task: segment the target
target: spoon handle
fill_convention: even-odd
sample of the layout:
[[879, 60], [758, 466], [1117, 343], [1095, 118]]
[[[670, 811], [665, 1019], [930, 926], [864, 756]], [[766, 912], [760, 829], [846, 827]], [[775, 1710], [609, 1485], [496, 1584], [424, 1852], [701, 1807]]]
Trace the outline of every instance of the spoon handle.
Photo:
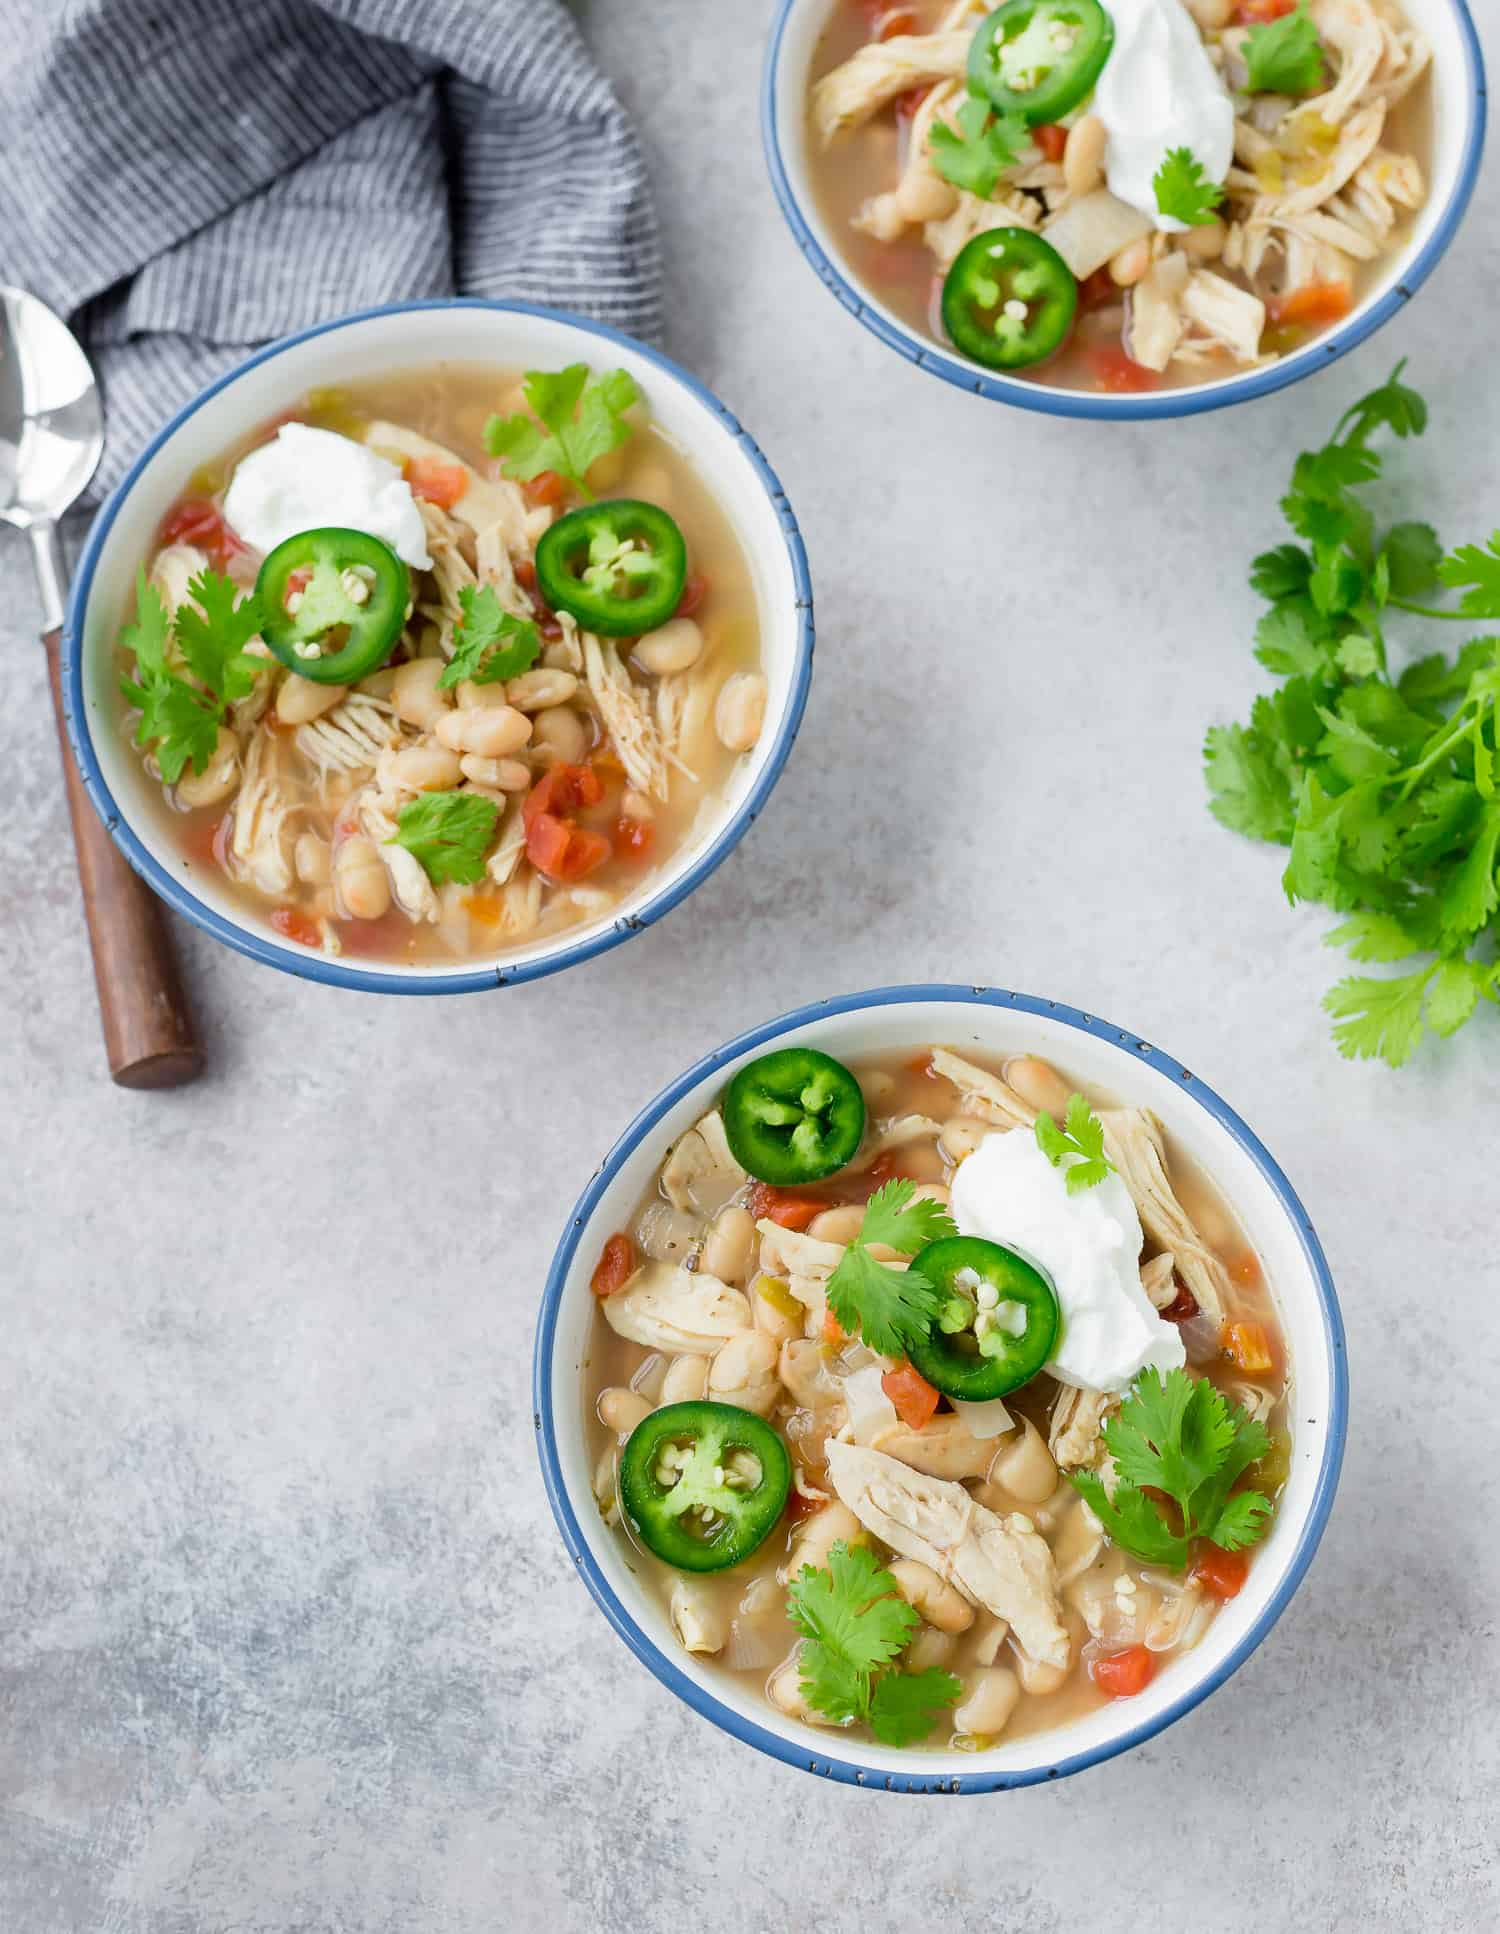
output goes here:
[[113, 1081], [127, 1088], [154, 1089], [179, 1085], [194, 1079], [202, 1069], [202, 1057], [165, 929], [160, 902], [126, 861], [89, 801], [66, 734], [60, 660], [61, 630], [54, 627], [44, 637], [85, 914], [88, 926], [108, 1061]]

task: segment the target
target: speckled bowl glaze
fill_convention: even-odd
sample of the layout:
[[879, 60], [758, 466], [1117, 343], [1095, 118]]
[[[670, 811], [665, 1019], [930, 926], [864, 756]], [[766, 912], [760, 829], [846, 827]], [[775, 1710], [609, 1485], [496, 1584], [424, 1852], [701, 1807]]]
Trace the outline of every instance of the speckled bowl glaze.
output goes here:
[[1266, 367], [1199, 385], [1144, 394], [1098, 394], [1054, 388], [983, 369], [948, 346], [916, 332], [848, 271], [812, 191], [807, 150], [806, 98], [818, 43], [839, 0], [781, 0], [765, 60], [762, 96], [763, 142], [775, 192], [796, 241], [820, 280], [866, 328], [917, 366], [979, 396], [1051, 415], [1133, 421], [1191, 415], [1259, 398], [1322, 369], [1371, 335], [1401, 309], [1436, 267], [1459, 225], [1473, 190], [1482, 157], [1486, 117], [1486, 76], [1476, 30], [1465, 0], [1400, 0], [1405, 12], [1433, 44], [1432, 153], [1428, 200], [1416, 219], [1410, 244], [1391, 259], [1347, 318], [1295, 352]]
[[[535, 1423], [545, 1486], [567, 1550], [609, 1624], [662, 1684], [723, 1731], [794, 1767], [848, 1783], [904, 1793], [979, 1793], [1053, 1780], [1096, 1764], [1152, 1737], [1214, 1692], [1266, 1637], [1307, 1571], [1334, 1500], [1346, 1432], [1347, 1388], [1342, 1325], [1333, 1284], [1317, 1237], [1286, 1177], [1247, 1125], [1198, 1077], [1133, 1033], [1059, 1003], [990, 988], [916, 984], [820, 1001], [745, 1033], [695, 1064], [651, 1102], [621, 1136], [578, 1201], [554, 1258], [540, 1313], [534, 1364]], [[769, 1047], [809, 1043], [844, 1058], [930, 1043], [1001, 1056], [1029, 1051], [1054, 1058], [1067, 1072], [1157, 1111], [1174, 1139], [1222, 1189], [1263, 1260], [1288, 1342], [1295, 1380], [1293, 1466], [1272, 1530], [1256, 1555], [1243, 1591], [1223, 1606], [1197, 1649], [1167, 1662], [1147, 1690], [1046, 1733], [1001, 1744], [982, 1755], [881, 1747], [797, 1722], [683, 1651], [670, 1632], [663, 1606], [630, 1566], [625, 1543], [604, 1525], [594, 1502], [584, 1424], [584, 1378], [593, 1312], [589, 1278], [605, 1237], [625, 1223], [671, 1141], [707, 1111], [738, 1066]]]
[[[722, 402], [678, 365], [637, 340], [574, 316], [521, 303], [446, 300], [389, 306], [324, 324], [267, 347], [206, 389], [156, 436], [103, 506], [88, 536], [70, 598], [63, 640], [64, 689], [71, 741], [90, 797], [130, 863], [166, 901], [202, 929], [257, 960], [312, 981], [359, 990], [409, 994], [464, 992], [534, 979], [589, 959], [658, 919], [687, 897], [728, 855], [764, 806], [795, 740], [810, 684], [813, 644], [812, 599], [805, 552], [794, 514], [776, 476], [752, 439]], [[510, 951], [500, 961], [408, 964], [336, 960], [289, 944], [231, 891], [216, 869], [188, 860], [167, 837], [139, 760], [119, 728], [112, 654], [118, 627], [129, 609], [136, 571], [164, 514], [197, 469], [310, 389], [446, 361], [516, 368], [558, 368], [577, 361], [628, 368], [643, 390], [656, 426], [682, 451], [717, 499], [746, 553], [759, 610], [762, 666], [768, 681], [766, 720], [758, 745], [737, 766], [719, 811], [700, 832], [602, 917]]]

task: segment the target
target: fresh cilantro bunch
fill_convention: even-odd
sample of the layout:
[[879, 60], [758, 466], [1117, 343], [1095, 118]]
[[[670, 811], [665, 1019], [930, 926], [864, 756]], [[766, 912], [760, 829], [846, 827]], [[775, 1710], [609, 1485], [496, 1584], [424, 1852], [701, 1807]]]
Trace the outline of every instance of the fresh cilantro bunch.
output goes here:
[[960, 1679], [939, 1669], [910, 1673], [892, 1665], [920, 1623], [919, 1615], [897, 1593], [896, 1581], [867, 1547], [834, 1543], [826, 1569], [804, 1566], [788, 1588], [787, 1611], [792, 1623], [804, 1635], [800, 1650], [800, 1691], [811, 1706], [839, 1724], [864, 1720], [881, 1743], [896, 1747], [914, 1745], [931, 1731], [943, 1710], [955, 1704], [963, 1692]]
[[[1301, 542], [1284, 544], [1254, 560], [1250, 582], [1270, 605], [1257, 627], [1256, 656], [1280, 683], [1255, 701], [1248, 724], [1211, 728], [1203, 754], [1212, 812], [1227, 828], [1291, 849], [1283, 883], [1290, 901], [1317, 900], [1344, 917], [1326, 938], [1361, 964], [1411, 963], [1397, 976], [1348, 976], [1325, 996], [1340, 1053], [1403, 1065], [1427, 1029], [1454, 1034], [1485, 1000], [1500, 1000], [1500, 968], [1496, 962], [1500, 812], [1496, 759], [1496, 712], [1500, 697], [1500, 636], [1473, 637], [1452, 656], [1433, 651], [1391, 675], [1385, 628], [1404, 617], [1477, 623], [1500, 619], [1500, 535], [1446, 553], [1431, 525], [1415, 520], [1381, 526], [1360, 493], [1382, 476], [1382, 457], [1370, 441], [1383, 428], [1402, 439], [1424, 432], [1428, 414], [1422, 398], [1401, 381], [1402, 364], [1387, 383], [1350, 408], [1323, 449], [1299, 456], [1282, 510]], [[1426, 602], [1444, 585], [1461, 594], [1455, 605]]]
[[137, 745], [152, 748], [166, 783], [175, 785], [190, 764], [198, 774], [206, 770], [216, 747], [219, 729], [234, 702], [247, 696], [267, 661], [250, 656], [244, 648], [260, 629], [261, 613], [255, 594], [246, 594], [229, 578], [206, 568], [188, 582], [188, 600], [172, 615], [142, 569], [137, 574], [136, 619], [121, 633], [121, 644], [135, 658], [135, 676], [121, 675], [121, 690], [141, 714], [135, 734]]
[[399, 844], [414, 854], [435, 886], [452, 881], [472, 885], [484, 877], [484, 856], [498, 821], [498, 809], [493, 801], [479, 793], [445, 791], [425, 793], [399, 810], [396, 834], [386, 843]]
[[958, 1233], [952, 1219], [941, 1205], [928, 1199], [913, 1200], [915, 1184], [904, 1178], [883, 1184], [869, 1199], [857, 1239], [849, 1245], [824, 1287], [828, 1307], [846, 1334], [861, 1334], [869, 1349], [887, 1356], [906, 1356], [909, 1338], [927, 1335], [944, 1301], [938, 1290], [914, 1268], [898, 1269], [878, 1261], [868, 1251], [877, 1244], [911, 1256], [930, 1242]]
[[1153, 179], [1153, 188], [1158, 209], [1162, 214], [1193, 226], [1208, 225], [1217, 219], [1217, 210], [1224, 197], [1224, 187], [1210, 180], [1189, 147], [1181, 146], [1167, 152]]
[[484, 433], [489, 454], [500, 458], [505, 476], [524, 481], [550, 469], [565, 478], [586, 498], [591, 496], [586, 480], [589, 469], [601, 457], [624, 442], [631, 432], [623, 414], [640, 399], [639, 388], [627, 371], [619, 368], [591, 381], [588, 365], [580, 363], [555, 373], [528, 371], [523, 389], [530, 411], [489, 418]]
[[461, 587], [458, 595], [462, 614], [453, 631], [454, 654], [438, 680], [439, 689], [450, 689], [466, 679], [480, 685], [517, 678], [534, 663], [542, 647], [537, 625], [505, 610], [491, 585]]
[[1273, 21], [1251, 27], [1244, 40], [1242, 51], [1247, 70], [1247, 91], [1251, 93], [1276, 93], [1302, 97], [1314, 91], [1323, 81], [1324, 61], [1318, 33], [1306, 0], [1302, 0], [1296, 10]]
[[[1233, 1484], [1270, 1448], [1266, 1430], [1239, 1406], [1231, 1405], [1207, 1379], [1195, 1379], [1176, 1368], [1165, 1377], [1149, 1368], [1138, 1376], [1120, 1410], [1105, 1423], [1103, 1435], [1119, 1476], [1111, 1498], [1096, 1471], [1070, 1471], [1069, 1478], [1117, 1545], [1144, 1561], [1179, 1572], [1186, 1567], [1194, 1538], [1205, 1538], [1228, 1552], [1254, 1544], [1264, 1534], [1272, 1509], [1271, 1501], [1257, 1490], [1232, 1491]], [[1164, 1493], [1172, 1508], [1165, 1508], [1152, 1493]]]
[[1049, 1112], [1041, 1110], [1035, 1122], [1035, 1133], [1038, 1146], [1055, 1169], [1068, 1157], [1073, 1157], [1064, 1172], [1067, 1194], [1072, 1195], [1099, 1184], [1113, 1171], [1113, 1166], [1105, 1156], [1103, 1125], [1081, 1093], [1073, 1093], [1069, 1099], [1065, 1115], [1065, 1127], [1060, 1129]]
[[1019, 114], [996, 115], [987, 100], [970, 97], [958, 109], [953, 126], [940, 118], [934, 120], [928, 134], [928, 149], [935, 171], [954, 186], [986, 199], [991, 197], [1002, 175], [1015, 164], [1030, 138], [1026, 123]]

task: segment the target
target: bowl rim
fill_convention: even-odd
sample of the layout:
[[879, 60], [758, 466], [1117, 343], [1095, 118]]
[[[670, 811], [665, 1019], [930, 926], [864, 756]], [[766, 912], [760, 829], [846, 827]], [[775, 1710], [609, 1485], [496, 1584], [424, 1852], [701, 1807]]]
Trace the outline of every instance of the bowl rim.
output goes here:
[[[1319, 1545], [1337, 1489], [1347, 1432], [1348, 1380], [1343, 1324], [1331, 1273], [1312, 1222], [1285, 1174], [1256, 1135], [1213, 1089], [1141, 1036], [1064, 1003], [994, 987], [916, 982], [814, 1001], [745, 1031], [699, 1059], [646, 1105], [622, 1133], [577, 1200], [552, 1260], [539, 1313], [533, 1360], [533, 1420], [545, 1491], [566, 1549], [599, 1609], [625, 1644], [664, 1686], [723, 1732], [790, 1766], [844, 1783], [903, 1793], [982, 1793], [1026, 1787], [1080, 1772], [1149, 1740], [1201, 1703], [1230, 1677], [1261, 1644], [1295, 1593]], [[682, 1099], [724, 1065], [792, 1030], [842, 1014], [920, 1003], [1006, 1008], [1063, 1023], [1107, 1042], [1173, 1078], [1232, 1138], [1265, 1179], [1296, 1233], [1314, 1283], [1329, 1362], [1330, 1399], [1324, 1448], [1307, 1514], [1282, 1576], [1253, 1624], [1222, 1662], [1158, 1714], [1093, 1747], [1021, 1768], [938, 1776], [890, 1772], [849, 1758], [814, 1754], [773, 1728], [747, 1719], [690, 1679], [638, 1625], [609, 1585], [582, 1532], [563, 1478], [552, 1398], [552, 1364], [564, 1290], [574, 1256], [603, 1195], [628, 1157]]]
[[1445, 0], [1455, 17], [1465, 57], [1469, 116], [1452, 193], [1430, 236], [1389, 288], [1371, 305], [1310, 344], [1265, 368], [1207, 385], [1126, 396], [1056, 389], [1001, 374], [990, 374], [898, 324], [873, 307], [849, 273], [822, 246], [803, 212], [784, 158], [776, 98], [785, 34], [793, 15], [814, 0], [780, 0], [763, 65], [761, 97], [762, 140], [774, 193], [797, 245], [819, 279], [865, 328], [911, 363], [970, 393], [1039, 413], [1071, 419], [1140, 421], [1192, 416], [1270, 395], [1329, 365], [1381, 328], [1415, 293], [1445, 254], [1471, 199], [1482, 159], [1487, 119], [1487, 88], [1481, 44], [1466, 0]]
[[[156, 432], [97, 511], [84, 543], [67, 601], [61, 644], [64, 717], [70, 745], [89, 799], [129, 864], [167, 904], [197, 927], [250, 958], [307, 981], [361, 991], [414, 996], [464, 993], [529, 982], [592, 959], [661, 919], [700, 886], [728, 856], [766, 805], [798, 735], [810, 689], [815, 636], [812, 586], [804, 540], [782, 483], [754, 439], [723, 401], [692, 373], [654, 346], [598, 321], [555, 307], [516, 300], [438, 297], [376, 305], [310, 326], [265, 345], [204, 387]], [[181, 426], [249, 371], [315, 338], [386, 317], [456, 309], [538, 318], [627, 349], [662, 371], [699, 403], [742, 450], [769, 500], [785, 544], [793, 582], [796, 629], [786, 710], [769, 756], [752, 788], [691, 866], [600, 932], [524, 962], [481, 962], [438, 975], [360, 965], [279, 944], [215, 911], [150, 853], [112, 793], [94, 750], [83, 686], [83, 619], [104, 543], [124, 502], [160, 450]]]

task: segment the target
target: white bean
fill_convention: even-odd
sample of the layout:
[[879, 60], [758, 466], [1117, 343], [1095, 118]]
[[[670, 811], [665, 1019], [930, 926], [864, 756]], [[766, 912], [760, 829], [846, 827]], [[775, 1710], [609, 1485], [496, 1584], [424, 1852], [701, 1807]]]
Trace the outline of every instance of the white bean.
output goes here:
[[807, 1234], [817, 1240], [846, 1245], [852, 1243], [858, 1235], [865, 1213], [863, 1205], [838, 1205], [822, 1211], [808, 1224]]
[[1181, 246], [1190, 257], [1202, 261], [1215, 259], [1222, 254], [1227, 237], [1227, 231], [1223, 221], [1216, 221], [1192, 226], [1181, 238]]
[[938, 1138], [940, 1147], [949, 1160], [956, 1163], [970, 1155], [989, 1134], [995, 1132], [994, 1124], [977, 1117], [957, 1115], [948, 1119], [943, 1125]]
[[338, 904], [342, 912], [355, 919], [368, 920], [379, 918], [388, 910], [391, 898], [389, 877], [373, 840], [362, 834], [355, 834], [342, 841], [333, 855], [333, 879]]
[[1107, 134], [1104, 122], [1096, 115], [1087, 113], [1069, 130], [1062, 163], [1065, 186], [1072, 195], [1080, 197], [1092, 191], [1101, 181]]
[[783, 1568], [784, 1578], [793, 1578], [807, 1565], [819, 1570], [824, 1567], [834, 1544], [841, 1542], [851, 1545], [861, 1534], [860, 1523], [851, 1510], [840, 1501], [834, 1500], [824, 1505], [812, 1516], [806, 1519], [797, 1533]]
[[703, 636], [700, 628], [693, 618], [682, 617], [672, 619], [658, 628], [640, 637], [635, 644], [633, 655], [642, 668], [652, 675], [661, 676], [685, 670], [698, 661], [703, 649]]
[[621, 1437], [628, 1437], [651, 1412], [652, 1406], [645, 1397], [630, 1389], [621, 1387], [611, 1387], [601, 1392], [597, 1407], [599, 1417], [604, 1426]]
[[1017, 1646], [1012, 1646], [1021, 1688], [1027, 1693], [1036, 1696], [1047, 1696], [1061, 1689], [1069, 1675], [1070, 1665], [1058, 1665], [1035, 1661]]
[[503, 682], [477, 683], [471, 679], [460, 680], [456, 688], [457, 703], [460, 710], [500, 709], [509, 704]]
[[669, 1366], [663, 1379], [660, 1395], [661, 1405], [701, 1400], [706, 1392], [709, 1365], [708, 1359], [697, 1356], [676, 1357]]
[[947, 1668], [956, 1649], [956, 1640], [953, 1633], [924, 1624], [918, 1630], [907, 1646], [905, 1656], [907, 1667], [914, 1672]]
[[968, 1697], [954, 1712], [955, 1728], [963, 1734], [993, 1737], [1003, 1731], [1011, 1716], [1020, 1693], [1020, 1685], [1014, 1673], [1002, 1666], [991, 1666], [971, 1674], [968, 1680]]
[[390, 759], [390, 776], [398, 786], [413, 791], [441, 791], [456, 788], [462, 773], [457, 753], [440, 744], [423, 743], [398, 751]]
[[720, 1211], [710, 1228], [704, 1244], [702, 1263], [705, 1272], [739, 1288], [747, 1282], [752, 1264], [756, 1234], [754, 1220], [747, 1209], [739, 1205], [731, 1204]]
[[723, 1344], [713, 1359], [708, 1378], [709, 1398], [738, 1406], [765, 1417], [774, 1406], [781, 1388], [777, 1370], [779, 1351], [777, 1341], [766, 1332], [754, 1329], [737, 1332]]
[[294, 869], [299, 880], [311, 885], [327, 885], [331, 878], [331, 855], [328, 842], [319, 835], [309, 831], [299, 835], [294, 848]]
[[743, 672], [732, 675], [720, 690], [715, 706], [715, 731], [725, 748], [736, 753], [750, 750], [758, 740], [764, 721], [767, 693], [766, 680], [760, 673]]
[[505, 688], [506, 698], [510, 705], [523, 712], [532, 713], [571, 701], [578, 689], [579, 681], [573, 673], [560, 669], [543, 667], [531, 669], [511, 680]]
[[446, 668], [441, 658], [427, 657], [409, 661], [396, 669], [391, 691], [391, 699], [398, 719], [422, 730], [431, 730], [439, 718], [450, 708], [450, 692], [438, 690], [438, 681]]
[[348, 687], [341, 685], [332, 685], [308, 680], [295, 673], [289, 673], [277, 691], [275, 706], [276, 717], [284, 724], [295, 725], [310, 722], [331, 710], [345, 697]]
[[957, 206], [958, 190], [928, 167], [907, 168], [895, 191], [896, 208], [908, 223], [924, 223], [945, 218]]
[[1142, 280], [1150, 267], [1150, 242], [1148, 238], [1142, 237], [1122, 248], [1110, 260], [1108, 266], [1110, 275], [1116, 286], [1129, 287]]
[[930, 1624], [947, 1633], [959, 1633], [967, 1630], [974, 1621], [974, 1609], [967, 1599], [929, 1567], [916, 1560], [898, 1559], [888, 1567], [902, 1598]]
[[1001, 1440], [1005, 1447], [998, 1452], [987, 1474], [989, 1482], [999, 1484], [1021, 1504], [1041, 1504], [1051, 1497], [1057, 1486], [1058, 1476], [1057, 1467], [1039, 1433], [1029, 1419], [1022, 1418], [1021, 1433], [1017, 1441]]
[[190, 765], [185, 768], [175, 787], [176, 800], [187, 809], [199, 809], [219, 803], [233, 791], [240, 777], [239, 743], [235, 734], [229, 727], [221, 725], [207, 765], [201, 773], [194, 771]]
[[587, 734], [578, 713], [566, 704], [539, 710], [533, 718], [534, 731], [531, 748], [550, 765], [555, 763], [578, 764], [584, 759], [588, 748]]
[[507, 758], [492, 758], [469, 752], [460, 758], [460, 768], [465, 778], [479, 786], [505, 793], [523, 792], [529, 790], [532, 777], [527, 766], [519, 760]]
[[1050, 1063], [1038, 1057], [1029, 1055], [1011, 1058], [1004, 1064], [1003, 1075], [1009, 1086], [1030, 1106], [1039, 1111], [1048, 1111], [1059, 1123], [1063, 1119], [1072, 1091], [1067, 1083]]
[[449, 712], [438, 720], [435, 730], [439, 742], [454, 752], [473, 753], [488, 758], [504, 758], [520, 751], [532, 739], [532, 723], [524, 714], [508, 706], [497, 708], [486, 707]]
[[796, 1654], [773, 1674], [767, 1685], [767, 1696], [782, 1713], [811, 1725], [826, 1726], [832, 1723], [828, 1718], [808, 1704], [800, 1690], [801, 1676], [800, 1645]]

